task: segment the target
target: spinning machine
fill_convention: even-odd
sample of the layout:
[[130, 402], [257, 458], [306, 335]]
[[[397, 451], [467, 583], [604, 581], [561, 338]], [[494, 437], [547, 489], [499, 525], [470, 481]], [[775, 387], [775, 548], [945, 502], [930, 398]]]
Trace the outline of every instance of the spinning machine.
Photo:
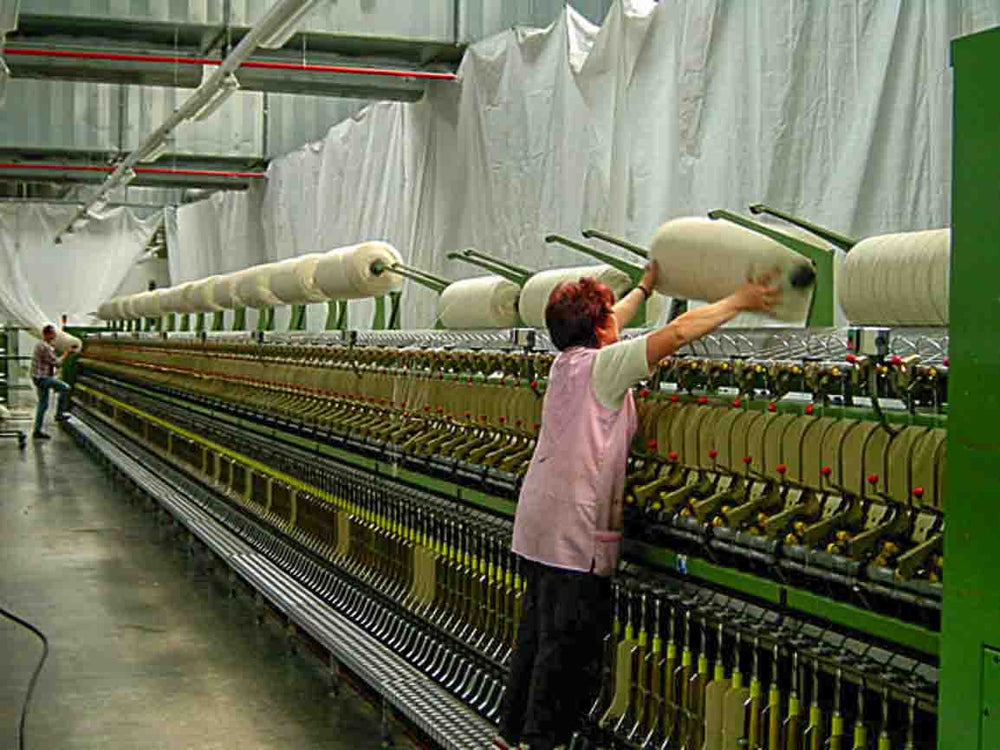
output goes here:
[[[724, 212], [666, 223], [646, 250], [596, 230], [583, 235], [661, 262], [663, 296], [710, 300], [724, 295], [750, 274], [776, 269], [785, 294], [782, 327], [722, 330], [668, 358], [638, 391], [640, 422], [627, 477], [626, 541], [596, 698], [575, 747], [706, 750], [962, 750], [997, 747], [999, 647], [987, 545], [999, 522], [983, 513], [996, 440], [975, 435], [998, 408], [995, 396], [981, 397], [998, 355], [974, 338], [996, 297], [979, 270], [996, 264], [980, 252], [1000, 234], [996, 212], [978, 184], [1000, 178], [1000, 162], [979, 135], [1000, 126], [993, 69], [1000, 56], [1000, 31], [957, 42], [955, 228], [854, 240], [762, 205], [750, 209], [779, 223]], [[523, 594], [523, 579], [508, 546], [518, 489], [530, 460], [554, 351], [537, 325], [538, 286], [557, 272], [537, 273], [473, 250], [456, 254], [493, 274], [465, 286], [411, 268], [385, 243], [369, 243], [110, 303], [101, 310], [112, 330], [87, 340], [74, 390], [79, 418], [68, 427], [127, 483], [228, 564], [234, 582], [325, 655], [333, 675], [348, 671], [438, 746], [472, 750], [486, 746], [498, 714]], [[387, 298], [396, 312], [403, 277], [441, 293], [439, 331], [400, 331], [395, 311], [371, 331], [301, 332], [275, 332], [266, 313], [256, 332], [222, 331], [221, 310], [330, 301], [332, 330], [351, 297]], [[642, 265], [565, 237], [549, 237], [605, 262], [597, 271], [629, 288]], [[176, 315], [215, 315], [212, 326], [168, 320]], [[835, 328], [835, 297], [849, 322]]]

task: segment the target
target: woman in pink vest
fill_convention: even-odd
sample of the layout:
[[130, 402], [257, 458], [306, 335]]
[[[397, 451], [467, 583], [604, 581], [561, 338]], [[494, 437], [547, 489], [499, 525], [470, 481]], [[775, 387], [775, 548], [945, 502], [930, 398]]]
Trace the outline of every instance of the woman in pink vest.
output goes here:
[[512, 549], [518, 556], [527, 585], [517, 643], [504, 696], [499, 736], [493, 741], [496, 749], [550, 750], [569, 741], [590, 704], [597, 685], [601, 644], [611, 616], [610, 577], [617, 566], [623, 521], [623, 501], [627, 456], [638, 425], [632, 387], [649, 376], [659, 361], [746, 311], [769, 311], [779, 300], [769, 278], [748, 282], [727, 299], [689, 311], [654, 332], [619, 343], [619, 330], [628, 324], [656, 284], [658, 268], [651, 263], [639, 285], [615, 304], [610, 288], [590, 278], [560, 285], [553, 291], [546, 309], [546, 321], [553, 343], [560, 351], [550, 370], [537, 446], [521, 490], [515, 518]]

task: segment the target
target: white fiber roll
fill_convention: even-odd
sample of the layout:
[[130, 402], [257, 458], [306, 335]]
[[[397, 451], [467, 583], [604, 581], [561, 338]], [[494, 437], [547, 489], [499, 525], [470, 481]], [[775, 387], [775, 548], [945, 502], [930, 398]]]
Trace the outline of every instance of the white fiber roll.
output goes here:
[[56, 336], [52, 344], [53, 348], [58, 352], [62, 352], [67, 350], [78, 352], [82, 349], [82, 343], [80, 339], [65, 332], [57, 329]]
[[317, 265], [315, 272], [316, 285], [327, 297], [337, 299], [356, 299], [383, 296], [402, 287], [402, 276], [388, 271], [377, 274], [371, 269], [376, 262], [388, 267], [403, 261], [396, 249], [384, 242], [366, 242], [357, 245], [335, 249], [323, 254]]
[[282, 304], [281, 300], [270, 291], [269, 280], [277, 264], [265, 264], [246, 269], [235, 274], [234, 287], [234, 297], [240, 306], [254, 308], [264, 308], [276, 306]]
[[852, 323], [910, 325], [949, 325], [949, 283], [951, 234], [949, 228], [925, 231], [880, 235], [862, 240], [848, 252], [841, 266], [838, 282], [838, 299], [845, 314]]
[[216, 301], [216, 292], [219, 283], [224, 277], [215, 275], [194, 282], [187, 295], [188, 301], [195, 311], [207, 313], [222, 310], [223, 306]]
[[449, 285], [441, 294], [438, 305], [438, 313], [440, 321], [446, 328], [464, 330], [507, 328], [514, 327], [517, 322], [517, 307], [521, 289], [518, 285], [507, 279], [497, 276], [485, 276], [458, 281]]
[[236, 296], [235, 287], [240, 272], [235, 272], [224, 276], [216, 282], [213, 291], [213, 302], [217, 305], [224, 309], [235, 309], [242, 306]]
[[797, 321], [805, 318], [814, 288], [814, 271], [810, 261], [792, 250], [765, 236], [728, 221], [696, 217], [669, 220], [656, 231], [651, 247], [651, 258], [659, 263], [658, 291], [668, 296], [710, 302], [715, 302], [731, 294], [751, 277], [755, 278], [777, 269], [782, 276], [775, 282], [782, 292], [782, 303], [770, 314], [782, 320]]
[[654, 292], [646, 303], [646, 314], [644, 324], [647, 326], [653, 326], [659, 323], [662, 319], [667, 309], [667, 298], [660, 294]]
[[325, 301], [328, 297], [319, 287], [316, 280], [316, 271], [323, 254], [313, 253], [285, 260], [277, 263], [270, 277], [270, 291], [283, 303], [297, 305]]
[[617, 300], [633, 286], [629, 277], [625, 272], [605, 265], [598, 265], [548, 270], [534, 275], [524, 284], [519, 301], [519, 312], [525, 325], [540, 328], [546, 327], [545, 312], [553, 288], [564, 282], [575, 282], [584, 277], [594, 278], [610, 287]]
[[143, 318], [150, 317], [149, 312], [152, 293], [148, 291], [136, 294], [133, 301], [132, 308], [134, 316], [138, 318]]
[[113, 301], [108, 301], [99, 305], [96, 314], [99, 319], [106, 321], [114, 319], [113, 312]]
[[183, 312], [185, 307], [184, 294], [185, 285], [174, 286], [163, 290], [161, 302], [161, 313], [179, 313]]

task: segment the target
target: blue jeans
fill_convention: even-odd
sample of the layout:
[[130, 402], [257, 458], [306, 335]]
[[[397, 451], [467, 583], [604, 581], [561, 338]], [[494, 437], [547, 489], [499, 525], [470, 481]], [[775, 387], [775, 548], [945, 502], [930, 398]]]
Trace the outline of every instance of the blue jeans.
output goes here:
[[66, 411], [67, 399], [70, 387], [67, 383], [55, 377], [43, 377], [32, 379], [38, 392], [38, 401], [35, 422], [35, 432], [41, 432], [44, 418], [49, 405], [49, 389], [55, 389], [59, 391], [57, 410], [57, 416], [61, 416]]

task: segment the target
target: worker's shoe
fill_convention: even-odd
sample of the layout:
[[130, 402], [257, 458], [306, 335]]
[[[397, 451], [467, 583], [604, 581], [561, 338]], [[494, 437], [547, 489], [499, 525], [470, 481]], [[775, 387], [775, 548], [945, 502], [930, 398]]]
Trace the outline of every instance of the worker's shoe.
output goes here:
[[36, 431], [31, 435], [35, 439], [51, 439], [51, 436], [48, 434], [40, 431]]

